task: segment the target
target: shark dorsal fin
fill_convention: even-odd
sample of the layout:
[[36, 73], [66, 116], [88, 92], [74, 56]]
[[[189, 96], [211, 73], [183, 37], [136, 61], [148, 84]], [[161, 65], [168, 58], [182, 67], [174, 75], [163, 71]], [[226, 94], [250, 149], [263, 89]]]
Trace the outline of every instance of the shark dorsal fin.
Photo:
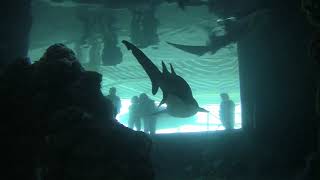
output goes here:
[[176, 74], [173, 67], [171, 63], [170, 62], [171, 73], [175, 75], [176, 75]]
[[169, 72], [164, 62], [162, 60], [162, 66], [163, 74], [169, 74]]

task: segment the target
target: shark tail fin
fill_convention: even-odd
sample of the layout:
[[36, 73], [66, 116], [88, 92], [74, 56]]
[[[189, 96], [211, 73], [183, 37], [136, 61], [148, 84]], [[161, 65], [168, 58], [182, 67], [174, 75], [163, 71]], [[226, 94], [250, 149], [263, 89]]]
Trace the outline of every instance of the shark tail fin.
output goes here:
[[203, 112], [208, 113], [211, 112], [203, 108], [199, 107], [198, 110], [198, 112]]

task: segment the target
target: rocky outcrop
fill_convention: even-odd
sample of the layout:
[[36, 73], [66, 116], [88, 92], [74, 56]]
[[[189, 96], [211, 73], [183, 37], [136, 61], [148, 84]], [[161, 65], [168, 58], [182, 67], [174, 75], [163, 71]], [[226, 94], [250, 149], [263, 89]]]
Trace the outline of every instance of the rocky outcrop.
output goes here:
[[33, 64], [29, 64], [27, 60], [23, 59], [17, 60], [1, 72], [0, 79], [1, 84], [0, 88], [1, 100], [1, 113], [4, 118], [2, 126], [5, 139], [5, 151], [9, 159], [3, 163], [8, 164], [7, 179], [33, 179], [37, 178], [56, 179], [131, 179], [153, 179], [153, 171], [149, 155], [151, 147], [151, 141], [142, 133], [136, 132], [125, 127], [112, 118], [112, 103], [104, 97], [100, 90], [102, 76], [95, 72], [85, 71], [75, 57], [73, 52], [62, 44], [57, 44], [48, 48], [46, 52], [41, 59]]

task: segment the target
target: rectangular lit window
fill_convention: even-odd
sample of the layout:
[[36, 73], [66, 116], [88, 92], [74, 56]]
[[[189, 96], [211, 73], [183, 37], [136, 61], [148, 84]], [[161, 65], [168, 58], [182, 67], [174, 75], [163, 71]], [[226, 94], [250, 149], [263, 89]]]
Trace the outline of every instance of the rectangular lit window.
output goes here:
[[[192, 89], [194, 97], [198, 102], [200, 106], [210, 111], [210, 113], [198, 113], [188, 118], [175, 118], [164, 114], [157, 117], [157, 133], [175, 133], [224, 130], [219, 113], [221, 100], [220, 93], [228, 93], [235, 104], [235, 118], [234, 129], [242, 128], [238, 60], [237, 47], [236, 43], [227, 45], [213, 53], [207, 52], [200, 56], [183, 51], [168, 44], [167, 42], [186, 45], [203, 46], [208, 44], [210, 34], [214, 33], [219, 36], [225, 33], [222, 26], [217, 22], [218, 18], [204, 6], [188, 7], [183, 11], [173, 4], [163, 4], [156, 8], [155, 14], [157, 27], [156, 32], [160, 42], [141, 48], [144, 52], [162, 72], [161, 61], [164, 61], [167, 65], [172, 64], [176, 73], [187, 81]], [[110, 87], [116, 87], [118, 96], [122, 99], [122, 108], [117, 117], [121, 124], [128, 125], [128, 109], [131, 104], [130, 100], [133, 96], [137, 96], [141, 93], [145, 93], [159, 104], [162, 98], [162, 93], [160, 89], [154, 97], [151, 93], [151, 82], [147, 75], [130, 51], [128, 51], [120, 41], [124, 40], [133, 41], [132, 33], [133, 19], [132, 12], [127, 9], [108, 11], [102, 6], [96, 6], [90, 7], [77, 5], [71, 6], [65, 3], [48, 3], [40, 1], [33, 3], [33, 24], [31, 32], [29, 57], [34, 61], [38, 60], [47, 48], [54, 43], [63, 43], [74, 50], [79, 60], [85, 68], [97, 71], [103, 75], [102, 92], [107, 95]], [[115, 17], [114, 32], [118, 40], [117, 46], [121, 48], [123, 61], [115, 66], [107, 66], [102, 63], [104, 42], [103, 38], [106, 32], [103, 28], [105, 24], [101, 24], [109, 21], [110, 14]], [[150, 38], [150, 34], [144, 33], [143, 38]], [[94, 68], [89, 64], [95, 62]], [[104, 58], [109, 58], [107, 53]]]

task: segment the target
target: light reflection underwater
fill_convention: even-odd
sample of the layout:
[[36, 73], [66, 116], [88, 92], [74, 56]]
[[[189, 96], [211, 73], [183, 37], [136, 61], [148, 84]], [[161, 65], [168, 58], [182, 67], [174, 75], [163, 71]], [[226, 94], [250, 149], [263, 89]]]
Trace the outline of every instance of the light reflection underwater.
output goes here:
[[[220, 105], [218, 104], [203, 104], [202, 106], [206, 109], [210, 111], [210, 113], [206, 113], [200, 112], [194, 116], [187, 118], [178, 118], [172, 117], [166, 114], [159, 115], [157, 118], [157, 127], [156, 134], [182, 133], [193, 132], [217, 131], [224, 130], [224, 128], [219, 117], [219, 113]], [[130, 99], [121, 99], [122, 105], [120, 112], [117, 116], [117, 118], [122, 125], [128, 126], [128, 119], [129, 107], [131, 104]], [[236, 103], [235, 112], [235, 129], [239, 129], [242, 127], [241, 114], [241, 107], [240, 103]], [[161, 108], [165, 108], [165, 104], [160, 107]], [[157, 106], [160, 102], [156, 102]], [[142, 124], [142, 130], [143, 128], [143, 122]]]

